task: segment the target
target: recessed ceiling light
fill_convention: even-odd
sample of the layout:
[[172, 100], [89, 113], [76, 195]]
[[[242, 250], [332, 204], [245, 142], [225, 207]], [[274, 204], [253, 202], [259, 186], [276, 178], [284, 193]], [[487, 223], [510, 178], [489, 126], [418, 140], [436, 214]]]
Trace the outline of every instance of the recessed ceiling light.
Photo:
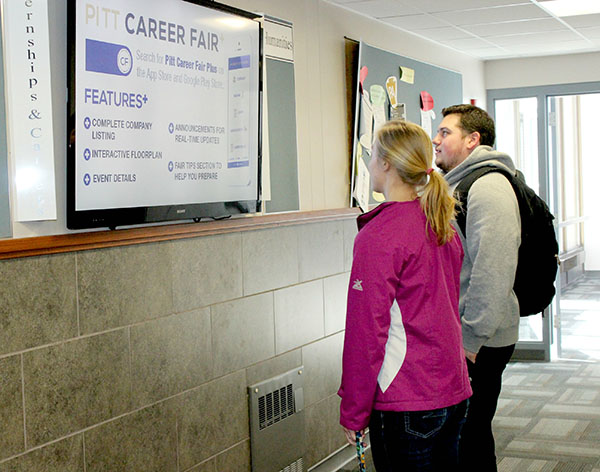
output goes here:
[[538, 5], [548, 10], [553, 14], [559, 17], [582, 15], [586, 15], [600, 13], [600, 1], [596, 0], [550, 0], [548, 1], [538, 2]]

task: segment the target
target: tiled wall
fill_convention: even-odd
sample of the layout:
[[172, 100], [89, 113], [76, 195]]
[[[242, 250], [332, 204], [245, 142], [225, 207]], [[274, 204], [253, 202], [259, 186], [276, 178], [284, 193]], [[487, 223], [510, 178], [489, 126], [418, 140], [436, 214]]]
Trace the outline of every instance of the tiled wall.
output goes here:
[[304, 364], [308, 465], [313, 465], [343, 445], [344, 439], [338, 424], [338, 400], [346, 295], [356, 223], [350, 219], [159, 243], [49, 256], [0, 261], [0, 472], [185, 472], [233, 472], [250, 470], [247, 386]]

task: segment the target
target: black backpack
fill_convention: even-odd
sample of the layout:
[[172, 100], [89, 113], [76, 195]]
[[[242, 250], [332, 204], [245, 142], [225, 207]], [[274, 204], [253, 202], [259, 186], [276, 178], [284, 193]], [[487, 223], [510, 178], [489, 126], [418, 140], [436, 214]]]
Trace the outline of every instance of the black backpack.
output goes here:
[[521, 220], [521, 242], [518, 254], [518, 261], [513, 289], [519, 302], [520, 316], [527, 316], [542, 312], [551, 302], [555, 294], [555, 288], [554, 284], [559, 263], [558, 256], [559, 250], [553, 224], [554, 217], [546, 204], [518, 175], [496, 167], [485, 166], [477, 169], [461, 180], [455, 191], [455, 196], [458, 201], [457, 212], [457, 223], [464, 236], [465, 232], [467, 211], [467, 197], [469, 189], [478, 178], [490, 172], [499, 172], [509, 180], [514, 191], [518, 202]]

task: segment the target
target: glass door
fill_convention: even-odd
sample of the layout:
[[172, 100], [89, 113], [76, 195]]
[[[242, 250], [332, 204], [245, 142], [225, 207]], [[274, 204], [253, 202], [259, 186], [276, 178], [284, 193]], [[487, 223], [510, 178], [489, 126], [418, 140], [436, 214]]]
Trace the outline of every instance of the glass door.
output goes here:
[[559, 243], [561, 250], [561, 289], [565, 290], [566, 296], [560, 298], [560, 309], [555, 320], [557, 336], [557, 352], [559, 357], [586, 359], [598, 357], [597, 339], [593, 337], [597, 331], [598, 302], [584, 290], [588, 286], [584, 283], [580, 293], [575, 287], [585, 281], [585, 277], [600, 268], [600, 246], [597, 242], [600, 234], [600, 210], [598, 206], [596, 177], [597, 155], [595, 140], [597, 111], [600, 104], [600, 93], [592, 94], [560, 95], [548, 97], [548, 149], [550, 158], [554, 161], [559, 176], [557, 190], [558, 210], [557, 214]]
[[[507, 153], [512, 157], [516, 167], [524, 174], [527, 184], [548, 202], [548, 194], [545, 179], [540, 177], [546, 174], [539, 169], [546, 169], [544, 156], [540, 153], [538, 120], [540, 104], [537, 96], [501, 99], [494, 100], [494, 105], [496, 129], [496, 149]], [[532, 360], [549, 360], [552, 341], [552, 309], [548, 309], [543, 313], [521, 318], [519, 333], [519, 341], [516, 347], [514, 358]]]
[[[600, 356], [596, 340], [588, 340], [589, 346], [582, 346], [588, 337], [573, 337], [573, 315], [579, 316], [574, 322], [585, 332], [597, 332], [595, 324], [581, 324], [588, 315], [595, 321], [600, 308], [594, 305], [592, 313], [588, 313], [589, 300], [578, 300], [577, 306], [561, 295], [561, 289], [581, 275], [584, 269], [600, 276], [600, 243], [596, 244], [600, 239], [600, 207], [597, 203], [595, 127], [600, 106], [600, 81], [491, 90], [487, 91], [487, 102], [490, 114], [496, 119], [497, 133], [497, 148], [510, 154], [527, 178], [527, 182], [548, 204], [555, 217], [561, 264], [555, 285], [557, 294], [552, 304], [542, 316], [538, 315], [521, 320], [520, 338], [515, 357], [523, 359], [545, 359], [574, 356], [573, 352]], [[535, 145], [537, 141], [537, 160]]]

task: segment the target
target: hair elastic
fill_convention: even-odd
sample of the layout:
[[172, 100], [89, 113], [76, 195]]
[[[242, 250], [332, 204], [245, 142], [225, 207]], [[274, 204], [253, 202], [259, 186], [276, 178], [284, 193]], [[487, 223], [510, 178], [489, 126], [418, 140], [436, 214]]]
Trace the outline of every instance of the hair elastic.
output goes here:
[[430, 168], [426, 170], [426, 174], [429, 175], [435, 170], [432, 168]]

